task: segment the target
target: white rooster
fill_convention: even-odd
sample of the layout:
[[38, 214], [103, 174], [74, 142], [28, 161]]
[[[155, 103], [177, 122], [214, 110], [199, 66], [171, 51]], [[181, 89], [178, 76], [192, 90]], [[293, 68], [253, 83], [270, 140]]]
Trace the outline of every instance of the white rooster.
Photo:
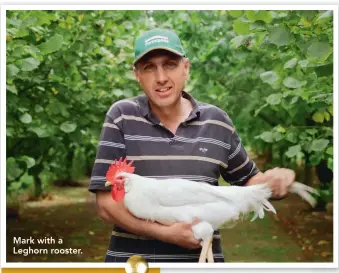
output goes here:
[[[202, 249], [199, 262], [206, 262], [206, 256], [209, 262], [213, 262], [213, 257], [211, 246], [214, 231], [224, 224], [239, 220], [242, 215], [254, 212], [254, 216], [251, 221], [255, 219], [264, 217], [264, 210], [276, 212], [274, 208], [268, 200], [271, 195], [271, 189], [267, 183], [243, 187], [238, 186], [224, 187], [212, 186], [206, 183], [199, 183], [183, 179], [166, 179], [160, 181], [156, 179], [142, 177], [133, 173], [132, 160], [129, 164], [121, 159], [113, 163], [107, 172], [106, 178], [107, 178], [106, 186], [111, 186], [112, 198], [117, 202], [124, 202], [125, 207], [137, 218], [154, 221], [166, 224], [177, 222], [184, 222], [192, 224], [196, 218], [200, 221], [191, 227], [194, 235], [197, 240], [202, 240]], [[314, 193], [318, 192], [312, 188], [295, 181], [290, 188], [290, 192], [298, 193], [303, 198], [308, 201], [311, 205], [315, 205], [315, 201], [309, 192]]]

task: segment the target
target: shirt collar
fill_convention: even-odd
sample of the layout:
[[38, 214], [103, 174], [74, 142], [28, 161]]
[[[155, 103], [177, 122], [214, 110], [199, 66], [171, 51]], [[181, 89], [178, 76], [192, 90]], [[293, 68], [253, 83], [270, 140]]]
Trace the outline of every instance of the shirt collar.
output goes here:
[[[160, 122], [152, 112], [150, 107], [148, 97], [145, 95], [143, 95], [139, 97], [139, 103], [140, 111], [142, 115], [143, 116], [151, 121], [156, 124], [159, 124]], [[182, 96], [190, 101], [193, 107], [193, 108], [189, 116], [185, 121], [189, 121], [200, 116], [200, 110], [199, 106], [198, 101], [193, 98], [190, 94], [184, 91], [182, 91]]]

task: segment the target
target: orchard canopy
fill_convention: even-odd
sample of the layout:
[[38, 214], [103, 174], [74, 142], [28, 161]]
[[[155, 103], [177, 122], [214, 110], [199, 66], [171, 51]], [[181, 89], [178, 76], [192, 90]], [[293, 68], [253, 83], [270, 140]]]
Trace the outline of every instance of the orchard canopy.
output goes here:
[[[275, 166], [295, 168], [302, 166], [306, 171], [321, 167], [329, 172], [333, 167], [333, 11], [286, 11], [249, 10], [197, 11], [42, 11], [19, 11], [11, 10], [7, 12], [6, 27], [7, 160], [7, 194], [34, 186], [36, 195], [40, 195], [47, 186], [57, 180], [76, 180], [89, 174], [94, 160], [100, 132], [106, 112], [113, 102], [143, 93], [134, 77], [132, 69], [134, 40], [140, 33], [155, 27], [174, 29], [181, 39], [191, 64], [190, 78], [185, 89], [199, 100], [213, 104], [225, 110], [232, 119], [245, 146], [257, 155], [268, 155], [268, 166]], [[332, 180], [323, 189], [325, 194], [330, 195]], [[310, 176], [305, 175], [303, 183], [311, 183]]]

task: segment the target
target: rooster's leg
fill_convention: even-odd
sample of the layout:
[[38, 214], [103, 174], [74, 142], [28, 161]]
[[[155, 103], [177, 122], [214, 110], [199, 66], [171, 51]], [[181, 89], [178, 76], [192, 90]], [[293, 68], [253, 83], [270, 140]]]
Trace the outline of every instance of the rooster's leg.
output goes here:
[[210, 244], [210, 246], [208, 250], [207, 257], [208, 264], [209, 263], [214, 263], [214, 259], [213, 255], [212, 244]]
[[213, 237], [210, 237], [205, 240], [203, 240], [203, 243], [201, 252], [199, 260], [199, 263], [206, 263], [207, 255], [208, 257], [208, 252], [211, 247], [211, 242], [212, 244]]

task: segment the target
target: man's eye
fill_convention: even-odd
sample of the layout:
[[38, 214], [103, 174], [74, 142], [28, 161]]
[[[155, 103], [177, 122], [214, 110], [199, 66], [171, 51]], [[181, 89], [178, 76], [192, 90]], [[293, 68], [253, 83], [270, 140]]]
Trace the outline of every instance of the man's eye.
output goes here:
[[152, 71], [153, 70], [153, 66], [151, 65], [147, 65], [142, 69], [147, 72], [148, 71]]
[[170, 69], [174, 69], [177, 65], [177, 63], [175, 62], [169, 62], [165, 63], [165, 68]]

